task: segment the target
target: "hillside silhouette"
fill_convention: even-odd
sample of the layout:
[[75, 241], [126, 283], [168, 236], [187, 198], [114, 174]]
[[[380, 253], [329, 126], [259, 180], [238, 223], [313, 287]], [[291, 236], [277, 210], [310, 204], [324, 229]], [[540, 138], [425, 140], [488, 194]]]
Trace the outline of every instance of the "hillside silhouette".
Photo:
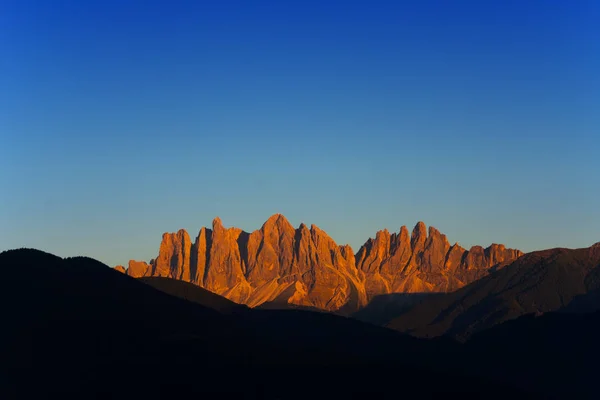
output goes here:
[[209, 308], [223, 313], [232, 312], [242, 312], [248, 309], [247, 306], [238, 304], [196, 285], [183, 281], [170, 278], [148, 277], [138, 278], [138, 280], [158, 290], [171, 295]]
[[386, 325], [395, 318], [407, 312], [430, 298], [444, 296], [444, 293], [395, 293], [391, 294], [381, 295], [376, 296], [363, 308], [351, 314], [352, 318], [362, 321], [382, 326]]
[[531, 314], [497, 325], [487, 330], [474, 334], [465, 346], [465, 360], [477, 360], [481, 376], [494, 376], [503, 381], [527, 388], [542, 388], [556, 398], [597, 398], [597, 374], [600, 357], [600, 350], [597, 343], [600, 332], [600, 311], [586, 314], [574, 313], [551, 312], [538, 316]]
[[4, 328], [1, 332], [4, 398], [41, 398], [51, 396], [130, 398], [183, 398], [198, 396], [205, 398], [254, 398], [258, 399], [327, 398], [358, 395], [381, 398], [415, 395], [425, 398], [451, 394], [467, 398], [499, 398], [511, 395], [531, 395], [491, 377], [475, 377], [473, 373], [454, 367], [461, 347], [447, 340], [426, 341], [339, 316], [304, 311], [258, 310], [222, 313], [210, 307], [216, 304], [211, 297], [209, 307], [199, 304], [209, 297], [191, 296], [196, 302], [170, 295], [112, 269], [95, 260], [83, 257], [63, 259], [37, 250], [21, 249], [0, 253], [0, 261], [5, 287], [2, 293]]

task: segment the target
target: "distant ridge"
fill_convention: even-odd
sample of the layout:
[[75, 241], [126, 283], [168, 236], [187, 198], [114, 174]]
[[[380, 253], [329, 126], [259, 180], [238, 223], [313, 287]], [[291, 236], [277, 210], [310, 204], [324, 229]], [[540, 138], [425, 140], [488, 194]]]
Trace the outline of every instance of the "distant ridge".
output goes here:
[[122, 265], [114, 268], [133, 277], [167, 277], [192, 283], [236, 302], [253, 307], [263, 304], [289, 304], [349, 314], [365, 306], [374, 296], [392, 293], [418, 293], [445, 292], [455, 290], [519, 258], [524, 253], [498, 244], [487, 247], [473, 246], [469, 251], [456, 244], [450, 245], [446, 237], [433, 227], [427, 228], [423, 221], [417, 224], [410, 235], [406, 226], [401, 227], [399, 233], [391, 233], [386, 230], [380, 231], [363, 245], [356, 254], [348, 244], [341, 246], [314, 224], [309, 227], [303, 223], [295, 229], [283, 215], [275, 214], [268, 219], [259, 230], [249, 233], [235, 227], [225, 228], [218, 217], [213, 220], [212, 229], [202, 227], [193, 243], [187, 231], [182, 229], [175, 233], [164, 233], [157, 257], [149, 263], [131, 260], [126, 270]]
[[390, 322], [388, 326], [394, 329], [422, 337], [433, 337], [445, 334], [463, 340], [478, 332], [486, 330], [494, 326], [526, 314], [541, 315], [552, 311], [573, 312], [592, 312], [600, 309], [600, 304], [597, 300], [600, 289], [600, 243], [587, 248], [575, 249], [556, 248], [528, 253], [502, 270], [481, 279], [455, 292], [428, 298], [415, 307]]

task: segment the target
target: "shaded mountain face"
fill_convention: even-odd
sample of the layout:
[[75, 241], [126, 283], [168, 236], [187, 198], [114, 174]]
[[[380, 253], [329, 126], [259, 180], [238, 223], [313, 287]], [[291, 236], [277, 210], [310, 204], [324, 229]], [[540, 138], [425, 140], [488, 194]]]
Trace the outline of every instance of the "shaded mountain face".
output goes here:
[[418, 305], [390, 322], [388, 327], [422, 337], [433, 337], [447, 334], [458, 339], [465, 339], [474, 333], [485, 330], [493, 326], [526, 314], [539, 314], [559, 310], [578, 312], [598, 310], [598, 305], [587, 299], [588, 295], [596, 299], [600, 284], [600, 243], [589, 248], [577, 249], [569, 249], [559, 248], [529, 253], [504, 268], [489, 275], [455, 292], [425, 299]]
[[[314, 225], [294, 228], [282, 214], [275, 214], [267, 220], [259, 230], [249, 233], [237, 228], [225, 228], [219, 218], [214, 219], [212, 229], [202, 228], [193, 242], [185, 230], [164, 234], [157, 258], [149, 263], [131, 260], [125, 274], [134, 277], [167, 277], [193, 283], [236, 302], [255, 307], [264, 303], [294, 305], [348, 313], [364, 307], [374, 296], [392, 293], [417, 293], [444, 292], [457, 289], [520, 257], [522, 252], [494, 244], [487, 248], [476, 246], [467, 251], [457, 244], [451, 246], [446, 237], [433, 227], [428, 230], [423, 222], [418, 223], [410, 236], [406, 227], [402, 227], [399, 234], [391, 234], [386, 230], [378, 232], [375, 239], [369, 239], [355, 255], [349, 245], [340, 246], [322, 230]], [[118, 265], [117, 270], [123, 272], [124, 268]]]

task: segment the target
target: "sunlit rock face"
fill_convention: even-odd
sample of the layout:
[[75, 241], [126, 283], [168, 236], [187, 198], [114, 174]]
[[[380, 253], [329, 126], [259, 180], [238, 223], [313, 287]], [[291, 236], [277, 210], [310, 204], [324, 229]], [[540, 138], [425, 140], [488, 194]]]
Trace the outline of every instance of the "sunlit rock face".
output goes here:
[[151, 275], [152, 270], [150, 265], [145, 262], [141, 261], [130, 260], [128, 265], [127, 274], [135, 278], [147, 276]]
[[356, 256], [357, 268], [365, 273], [365, 288], [369, 298], [380, 294], [395, 293], [444, 292], [453, 291], [489, 273], [492, 267], [498, 268], [519, 258], [523, 254], [520, 250], [508, 249], [501, 245], [493, 244], [487, 248], [475, 246], [468, 251], [457, 244], [450, 245], [446, 236], [433, 227], [426, 228], [424, 222], [419, 222], [414, 228], [410, 237], [406, 226], [401, 227], [399, 234], [390, 234], [387, 230], [379, 231], [374, 239], [369, 239], [359, 250]]
[[487, 274], [491, 268], [504, 265], [521, 256], [522, 252], [494, 244], [487, 248], [476, 246], [467, 251], [457, 244], [451, 246], [446, 237], [433, 227], [428, 228], [420, 221], [410, 234], [404, 225], [397, 234], [386, 230], [380, 231], [363, 245], [355, 255], [350, 245], [340, 246], [320, 228], [303, 224], [295, 229], [282, 214], [275, 214], [268, 219], [259, 230], [249, 233], [234, 227], [226, 228], [218, 217], [213, 220], [212, 229], [202, 227], [193, 243], [185, 230], [163, 234], [158, 256], [148, 264], [131, 260], [127, 271], [121, 265], [115, 268], [133, 277], [152, 276], [172, 278], [191, 282], [234, 301], [254, 307], [266, 302], [279, 302], [334, 311], [344, 309], [351, 311], [362, 307], [376, 295], [403, 292], [441, 292], [455, 290]]
[[118, 265], [114, 267], [115, 270], [122, 273], [126, 273], [126, 271], [125, 267], [121, 265]]

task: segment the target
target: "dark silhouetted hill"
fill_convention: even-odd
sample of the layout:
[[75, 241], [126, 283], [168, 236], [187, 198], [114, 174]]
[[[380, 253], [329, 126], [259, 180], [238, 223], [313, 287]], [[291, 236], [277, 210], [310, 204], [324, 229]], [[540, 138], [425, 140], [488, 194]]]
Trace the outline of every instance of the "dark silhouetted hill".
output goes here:
[[191, 283], [169, 278], [149, 277], [137, 278], [142, 282], [151, 286], [156, 289], [179, 298], [187, 300], [218, 311], [223, 313], [230, 312], [242, 312], [249, 308], [245, 305], [241, 305]]
[[[390, 322], [388, 327], [420, 337], [434, 337], [446, 334], [462, 340], [475, 333], [526, 314], [540, 314], [561, 309], [569, 305], [574, 298], [584, 309], [585, 298], [588, 293], [593, 293], [600, 288], [600, 243], [589, 248], [577, 249], [567, 249], [559, 248], [526, 254], [510, 265], [462, 288], [455, 292], [426, 299], [420, 304]], [[587, 309], [594, 309], [593, 302], [588, 302]]]
[[597, 344], [600, 333], [600, 312], [581, 314], [552, 312], [539, 316], [531, 314], [494, 326], [490, 329], [474, 334], [466, 344], [465, 359], [472, 363], [476, 362], [482, 376], [494, 376], [502, 380], [526, 388], [543, 388], [556, 398], [567, 399], [598, 398], [597, 381], [597, 374], [600, 363], [600, 348]]
[[[21, 249], [1, 253], [3, 321], [0, 337], [1, 388], [2, 398], [176, 398], [323, 399], [355, 397], [377, 398], [459, 396], [463, 398], [500, 398], [524, 394], [518, 390], [502, 384], [492, 377], [475, 378], [472, 373], [455, 367], [460, 346], [443, 340], [426, 341], [340, 316], [302, 311], [252, 310], [222, 313], [194, 302], [165, 293], [89, 258], [81, 257], [64, 259], [35, 250]], [[189, 299], [204, 302], [206, 297], [186, 293]]]
[[352, 318], [362, 321], [381, 326], [385, 326], [393, 319], [407, 312], [429, 298], [444, 296], [444, 293], [393, 293], [395, 294], [379, 295], [374, 297], [367, 306], [351, 314]]

